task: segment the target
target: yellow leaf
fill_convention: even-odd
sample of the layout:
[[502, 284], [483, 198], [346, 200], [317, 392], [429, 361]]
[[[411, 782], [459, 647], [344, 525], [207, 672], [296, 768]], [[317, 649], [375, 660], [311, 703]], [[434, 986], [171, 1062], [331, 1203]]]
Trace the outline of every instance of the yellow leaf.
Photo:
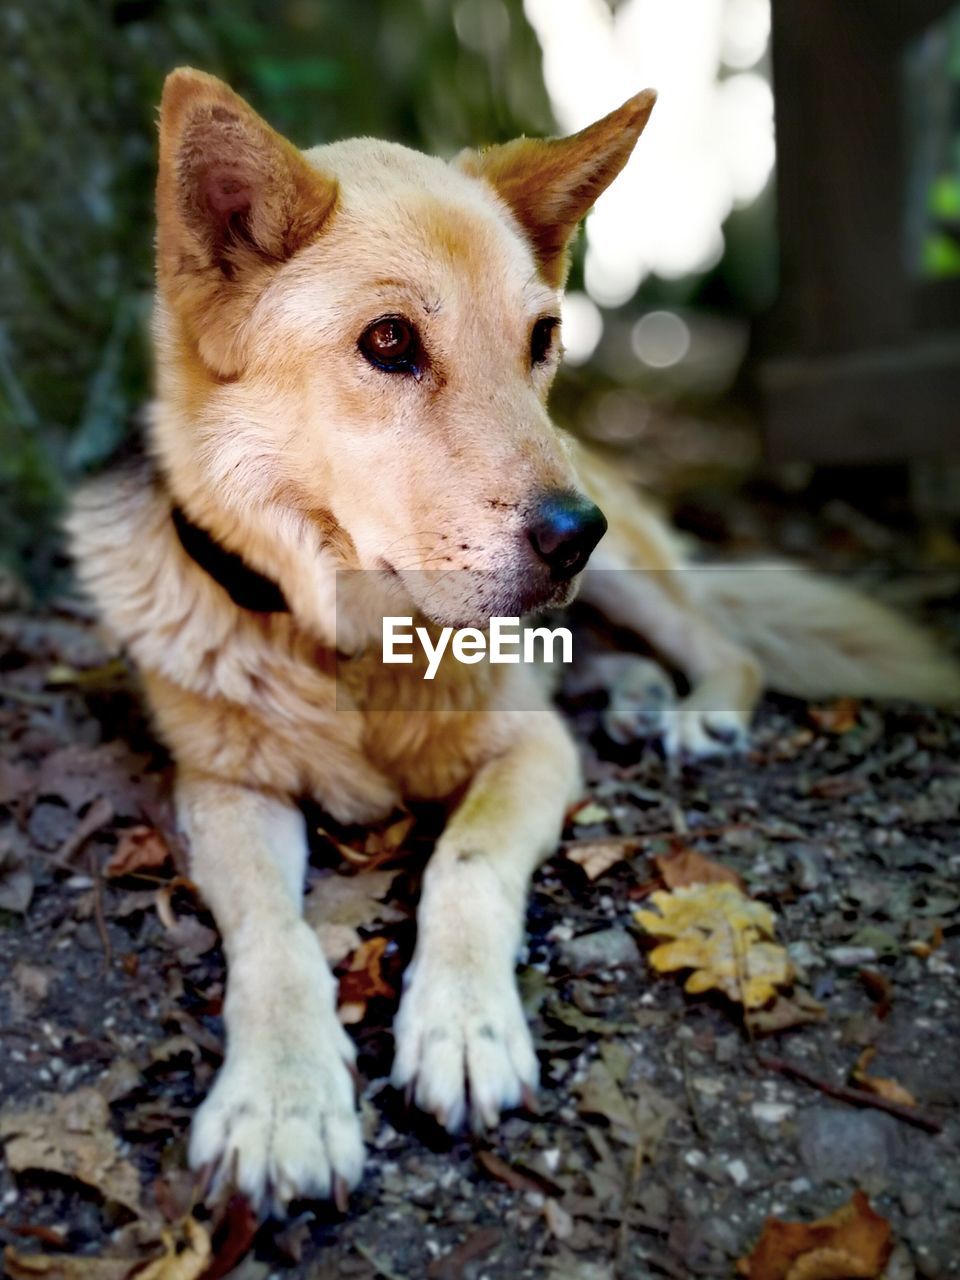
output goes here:
[[635, 919], [652, 935], [665, 940], [651, 952], [650, 961], [659, 972], [692, 969], [684, 989], [693, 994], [715, 989], [749, 1009], [760, 1008], [776, 995], [778, 988], [792, 982], [792, 969], [786, 951], [773, 940], [775, 929], [774, 915], [765, 905], [744, 896], [734, 884], [722, 883], [698, 884], [668, 892], [654, 892], [649, 900], [657, 910], [637, 910]]
[[137, 1273], [137, 1280], [195, 1280], [207, 1270], [211, 1257], [211, 1238], [204, 1226], [191, 1216], [185, 1219], [183, 1225], [186, 1239], [179, 1242], [171, 1231], [162, 1232], [165, 1253]]

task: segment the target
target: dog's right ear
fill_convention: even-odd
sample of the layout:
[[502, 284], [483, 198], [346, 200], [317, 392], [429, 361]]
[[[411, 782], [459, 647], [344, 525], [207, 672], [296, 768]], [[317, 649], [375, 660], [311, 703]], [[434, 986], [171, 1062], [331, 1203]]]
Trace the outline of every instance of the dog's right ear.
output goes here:
[[157, 213], [158, 286], [180, 318], [205, 363], [220, 377], [234, 376], [242, 366], [239, 335], [243, 320], [265, 274], [292, 255], [319, 232], [333, 210], [337, 197], [337, 183], [311, 167], [295, 146], [279, 135], [223, 82], [203, 72], [181, 67], [166, 77], [161, 104]]

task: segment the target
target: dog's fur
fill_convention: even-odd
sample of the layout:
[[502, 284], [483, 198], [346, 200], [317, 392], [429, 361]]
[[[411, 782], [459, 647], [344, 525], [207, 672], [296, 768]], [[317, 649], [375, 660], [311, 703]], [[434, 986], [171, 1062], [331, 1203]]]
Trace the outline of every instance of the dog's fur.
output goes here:
[[[417, 613], [435, 624], [467, 625], [567, 600], [577, 583], [552, 581], [532, 560], [525, 526], [538, 493], [583, 486], [608, 514], [610, 530], [593, 560], [601, 569], [645, 568], [646, 574], [585, 573], [582, 593], [649, 640], [689, 681], [691, 693], [663, 729], [668, 750], [702, 754], [741, 743], [763, 683], [806, 695], [840, 692], [948, 698], [960, 693], [958, 673], [915, 629], [869, 602], [802, 574], [719, 571], [686, 576], [668, 530], [617, 477], [556, 432], [544, 408], [559, 345], [531, 365], [531, 326], [558, 313], [569, 242], [588, 207], [624, 165], [654, 105], [647, 92], [569, 140], [520, 140], [445, 162], [368, 138], [297, 152], [217, 79], [186, 69], [168, 77], [160, 117], [155, 401], [150, 414], [150, 462], [88, 486], [70, 521], [80, 576], [139, 668], [157, 725], [178, 761], [177, 803], [197, 882], [220, 927], [229, 966], [226, 1063], [194, 1123], [190, 1160], [232, 1178], [257, 1204], [346, 1192], [361, 1176], [363, 1149], [351, 1075], [353, 1048], [336, 1017], [333, 980], [300, 908], [307, 844], [298, 800], [309, 796], [345, 823], [378, 820], [404, 800], [460, 798], [426, 871], [415, 952], [396, 1023], [395, 1082], [449, 1126], [490, 1124], [537, 1086], [537, 1063], [513, 978], [529, 875], [554, 845], [579, 784], [576, 748], [527, 667], [446, 666], [431, 684], [413, 667], [382, 668], [369, 654], [382, 611]], [[290, 611], [244, 609], [188, 554], [171, 518], [174, 508], [280, 588]], [[358, 337], [378, 316], [399, 314], [417, 324], [429, 358], [414, 376], [375, 369], [358, 351]], [[335, 573], [363, 569], [379, 607], [336, 607]], [[353, 654], [338, 688], [332, 671], [336, 646]]]

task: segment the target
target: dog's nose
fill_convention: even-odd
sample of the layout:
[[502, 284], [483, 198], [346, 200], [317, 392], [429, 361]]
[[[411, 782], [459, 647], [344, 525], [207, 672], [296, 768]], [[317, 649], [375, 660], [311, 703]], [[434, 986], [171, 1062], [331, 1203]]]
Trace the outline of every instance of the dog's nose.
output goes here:
[[560, 579], [573, 577], [584, 568], [593, 550], [607, 529], [607, 521], [600, 509], [583, 495], [568, 491], [555, 491], [544, 494], [537, 503], [527, 531], [531, 543], [538, 556], [550, 569], [553, 576]]

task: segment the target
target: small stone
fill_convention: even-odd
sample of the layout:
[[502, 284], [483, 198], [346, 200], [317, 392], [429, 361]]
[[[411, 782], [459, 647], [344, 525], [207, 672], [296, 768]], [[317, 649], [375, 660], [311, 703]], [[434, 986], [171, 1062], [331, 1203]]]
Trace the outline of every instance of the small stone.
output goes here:
[[896, 1121], [891, 1117], [877, 1111], [857, 1111], [825, 1106], [815, 1106], [803, 1111], [798, 1118], [798, 1134], [800, 1155], [804, 1165], [816, 1181], [872, 1180], [875, 1184], [884, 1180], [900, 1156], [900, 1135]]
[[855, 968], [875, 962], [877, 957], [874, 947], [863, 946], [841, 945], [829, 949], [827, 953], [831, 961], [841, 967], [850, 968]]
[[638, 963], [639, 953], [636, 942], [630, 933], [622, 928], [612, 928], [578, 936], [564, 943], [561, 948], [561, 956], [571, 971], [580, 973], [600, 969], [608, 969], [634, 966]]
[[751, 1104], [751, 1113], [754, 1118], [762, 1123], [771, 1124], [778, 1124], [793, 1114], [795, 1109], [793, 1104], [777, 1102], [758, 1102]]
[[926, 1198], [917, 1192], [910, 1190], [905, 1190], [900, 1197], [902, 1206], [905, 1213], [909, 1216], [914, 1217], [920, 1214], [926, 1206]]
[[745, 1185], [749, 1178], [749, 1171], [744, 1161], [738, 1158], [730, 1162], [727, 1167], [727, 1171], [732, 1181], [739, 1187]]

